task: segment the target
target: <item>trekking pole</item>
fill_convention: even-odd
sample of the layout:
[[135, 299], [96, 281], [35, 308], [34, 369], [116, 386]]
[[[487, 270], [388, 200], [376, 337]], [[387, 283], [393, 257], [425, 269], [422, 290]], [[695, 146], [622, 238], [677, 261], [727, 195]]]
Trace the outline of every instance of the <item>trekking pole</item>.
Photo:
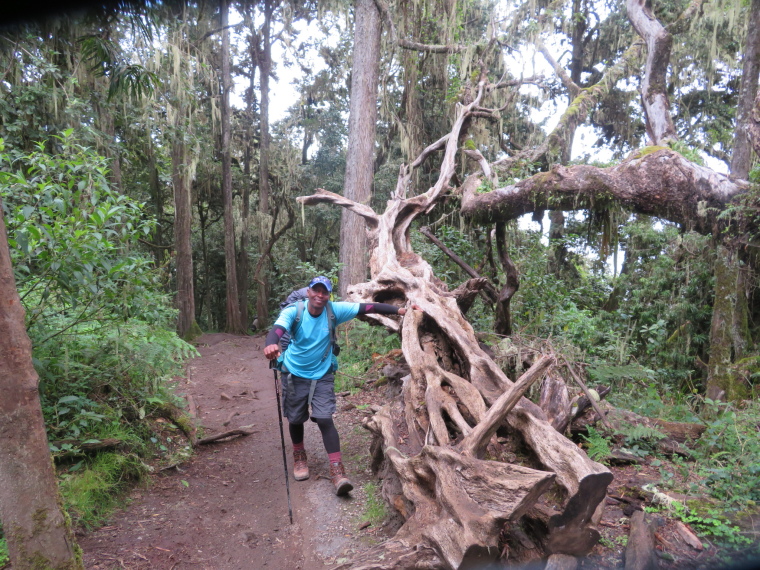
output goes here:
[[284, 471], [288, 505], [290, 524], [293, 524], [293, 519], [289, 486], [289, 480], [285, 447], [280, 397], [280, 393], [275, 359], [271, 359], [270, 362], [270, 367], [273, 371], [278, 411], [279, 427], [281, 438]]

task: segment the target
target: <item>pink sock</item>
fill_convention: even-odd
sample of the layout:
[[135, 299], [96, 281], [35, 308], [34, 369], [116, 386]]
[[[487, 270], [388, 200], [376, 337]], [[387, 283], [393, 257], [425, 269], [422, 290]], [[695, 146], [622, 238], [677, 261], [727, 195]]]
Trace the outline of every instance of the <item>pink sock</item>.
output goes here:
[[298, 444], [293, 444], [293, 450], [296, 451], [303, 451], [305, 450], [305, 446], [304, 442], [302, 442]]
[[330, 464], [331, 463], [337, 463], [341, 462], [341, 453], [339, 450], [339, 452], [329, 453], [328, 455]]

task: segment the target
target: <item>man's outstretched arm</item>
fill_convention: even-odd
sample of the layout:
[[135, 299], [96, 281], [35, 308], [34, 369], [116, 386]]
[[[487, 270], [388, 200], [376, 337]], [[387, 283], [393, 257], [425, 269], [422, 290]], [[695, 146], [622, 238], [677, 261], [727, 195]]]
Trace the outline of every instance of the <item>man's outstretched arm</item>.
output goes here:
[[[402, 316], [406, 314], [407, 309], [403, 307], [399, 308], [394, 305], [382, 303], [360, 303], [358, 315], [371, 313], [380, 314], [397, 314]], [[413, 310], [421, 310], [421, 308], [415, 304], [411, 305]]]
[[267, 335], [265, 342], [264, 354], [266, 358], [270, 360], [279, 357], [281, 348], [279, 342], [281, 338], [287, 331], [283, 326], [275, 324]]

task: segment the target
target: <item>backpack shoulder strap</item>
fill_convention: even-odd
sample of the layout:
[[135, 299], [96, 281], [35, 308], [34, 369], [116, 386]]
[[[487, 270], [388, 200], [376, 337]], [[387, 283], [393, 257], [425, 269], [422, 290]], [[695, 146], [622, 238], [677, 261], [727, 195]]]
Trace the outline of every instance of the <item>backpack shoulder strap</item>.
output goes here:
[[335, 341], [336, 318], [332, 306], [332, 302], [328, 301], [326, 305], [327, 314], [328, 320], [328, 324], [332, 341]]
[[296, 333], [299, 328], [301, 323], [305, 305], [303, 298], [295, 302], [296, 308], [296, 316], [294, 321], [291, 326], [291, 337], [294, 338]]
[[336, 318], [332, 306], [332, 302], [328, 301], [326, 305], [326, 311], [327, 315], [329, 332], [330, 336], [330, 340], [321, 360], [324, 361], [327, 357], [332, 351], [337, 342], [336, 329]]

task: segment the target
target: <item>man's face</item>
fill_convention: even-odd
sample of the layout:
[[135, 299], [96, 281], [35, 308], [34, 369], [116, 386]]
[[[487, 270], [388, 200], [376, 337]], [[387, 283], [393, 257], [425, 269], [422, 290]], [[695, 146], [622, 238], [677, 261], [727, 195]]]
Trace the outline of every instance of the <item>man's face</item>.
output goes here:
[[307, 294], [310, 304], [316, 309], [320, 309], [324, 307], [329, 300], [329, 293], [324, 285], [317, 283], [312, 287], [307, 289]]

